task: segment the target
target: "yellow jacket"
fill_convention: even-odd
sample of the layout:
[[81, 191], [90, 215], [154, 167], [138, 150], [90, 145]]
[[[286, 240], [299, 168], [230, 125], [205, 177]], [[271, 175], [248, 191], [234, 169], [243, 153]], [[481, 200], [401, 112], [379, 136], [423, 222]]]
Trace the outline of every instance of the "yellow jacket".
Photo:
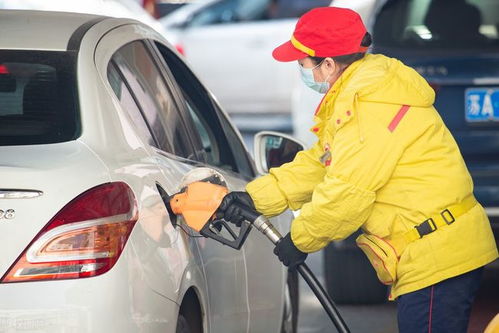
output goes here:
[[[368, 55], [347, 68], [326, 95], [316, 113], [314, 131], [319, 138], [311, 149], [298, 153], [294, 160], [249, 183], [246, 189], [253, 199], [258, 210], [268, 216], [278, 215], [288, 208], [302, 211], [291, 225], [291, 237], [296, 246], [304, 252], [318, 251], [332, 241], [344, 239], [358, 229], [382, 238], [393, 238], [401, 235], [428, 218], [461, 201], [473, 192], [473, 183], [456, 143], [433, 106], [435, 92], [418, 73], [395, 59], [379, 55]], [[489, 221], [481, 205], [477, 204], [453, 223], [409, 244], [400, 256], [397, 271], [397, 280], [392, 287], [392, 297], [420, 289], [487, 264], [499, 256]]]

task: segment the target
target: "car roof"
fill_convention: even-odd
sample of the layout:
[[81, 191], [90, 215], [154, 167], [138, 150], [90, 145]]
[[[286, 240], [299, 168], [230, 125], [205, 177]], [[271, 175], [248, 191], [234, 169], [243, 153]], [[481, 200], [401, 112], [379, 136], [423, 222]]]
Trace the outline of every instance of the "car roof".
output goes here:
[[62, 12], [32, 11], [30, 10], [0, 10], [0, 49], [22, 49], [39, 50], [64, 51], [72, 48], [72, 44], [77, 47], [83, 34], [94, 24], [106, 18], [105, 16], [92, 15], [86, 14]]

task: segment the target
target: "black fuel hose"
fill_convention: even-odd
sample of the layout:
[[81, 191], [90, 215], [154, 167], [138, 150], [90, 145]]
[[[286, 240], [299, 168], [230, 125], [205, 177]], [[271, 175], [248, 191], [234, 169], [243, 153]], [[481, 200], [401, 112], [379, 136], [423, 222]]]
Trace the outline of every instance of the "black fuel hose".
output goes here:
[[296, 267], [297, 270], [307, 283], [316, 296], [319, 301], [337, 329], [341, 333], [351, 333], [331, 298], [317, 279], [316, 277], [310, 269], [304, 262]]
[[[339, 333], [350, 333], [350, 331], [331, 298], [310, 269], [305, 263], [298, 264], [296, 268], [300, 274], [310, 287], [337, 329]], [[247, 221], [251, 222], [253, 226], [261, 232], [271, 240], [273, 244], [277, 244], [282, 239], [282, 235], [274, 227], [267, 218], [253, 209], [243, 205], [239, 204], [241, 210], [241, 214]]]

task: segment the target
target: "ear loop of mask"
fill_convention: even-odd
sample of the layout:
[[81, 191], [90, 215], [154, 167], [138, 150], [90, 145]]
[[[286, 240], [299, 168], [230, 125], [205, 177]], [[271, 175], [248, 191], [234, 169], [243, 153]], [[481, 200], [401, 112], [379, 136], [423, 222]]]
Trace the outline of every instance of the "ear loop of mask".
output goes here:
[[317, 67], [321, 66], [325, 59], [323, 59], [320, 63], [315, 66], [311, 68], [305, 68], [301, 66], [299, 66], [302, 74], [302, 79], [305, 84], [312, 89], [320, 93], [325, 93], [329, 90], [330, 86], [329, 82], [327, 80], [330, 76], [331, 74], [328, 75], [324, 81], [320, 82], [316, 82], [313, 76], [313, 72]]

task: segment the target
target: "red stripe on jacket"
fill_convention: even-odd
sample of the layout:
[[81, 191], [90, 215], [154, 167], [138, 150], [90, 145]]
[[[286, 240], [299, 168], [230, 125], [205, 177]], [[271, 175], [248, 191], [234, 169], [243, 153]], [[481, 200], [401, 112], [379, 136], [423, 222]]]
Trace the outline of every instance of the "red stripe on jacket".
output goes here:
[[392, 132], [396, 129], [400, 122], [407, 112], [409, 110], [410, 106], [408, 105], [403, 105], [399, 110], [391, 122], [388, 127], [391, 133]]

